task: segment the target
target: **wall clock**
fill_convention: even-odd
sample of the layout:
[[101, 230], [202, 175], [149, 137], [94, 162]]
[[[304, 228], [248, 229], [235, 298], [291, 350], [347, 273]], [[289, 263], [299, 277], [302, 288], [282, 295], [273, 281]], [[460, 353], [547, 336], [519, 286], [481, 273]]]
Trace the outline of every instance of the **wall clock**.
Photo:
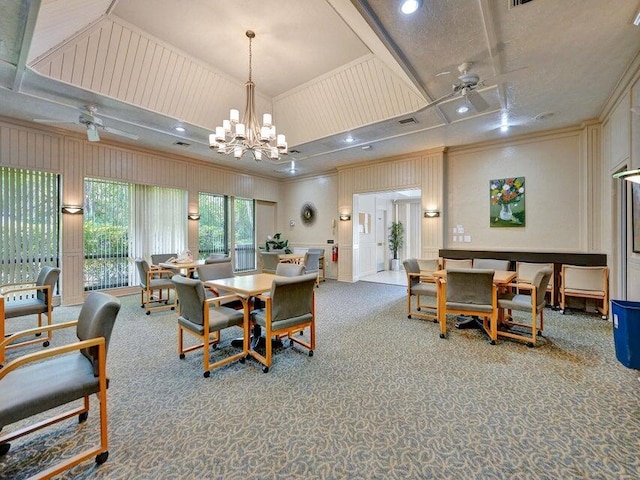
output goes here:
[[302, 222], [306, 225], [310, 225], [314, 223], [316, 218], [316, 207], [310, 202], [306, 202], [301, 209], [301, 218]]

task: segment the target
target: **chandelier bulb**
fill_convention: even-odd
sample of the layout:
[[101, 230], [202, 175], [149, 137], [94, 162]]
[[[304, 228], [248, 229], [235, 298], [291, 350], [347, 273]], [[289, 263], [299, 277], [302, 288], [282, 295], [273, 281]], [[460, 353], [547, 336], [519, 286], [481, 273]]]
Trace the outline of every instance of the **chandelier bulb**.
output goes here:
[[231, 109], [230, 112], [230, 122], [233, 123], [238, 123], [239, 121], [239, 111], [236, 109]]
[[241, 146], [238, 146], [234, 147], [234, 157], [237, 158], [241, 158], [243, 153], [243, 149]]
[[245, 125], [241, 123], [237, 123], [235, 127], [235, 138], [238, 139], [245, 139]]
[[272, 118], [271, 114], [267, 113], [266, 113], [264, 114], [263, 115], [263, 126], [266, 127], [271, 127], [272, 123]]

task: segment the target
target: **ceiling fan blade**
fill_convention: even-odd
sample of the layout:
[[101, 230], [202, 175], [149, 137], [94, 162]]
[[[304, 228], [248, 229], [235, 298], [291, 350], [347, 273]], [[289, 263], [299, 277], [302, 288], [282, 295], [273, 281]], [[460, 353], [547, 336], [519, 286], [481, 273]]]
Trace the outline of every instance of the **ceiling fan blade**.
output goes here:
[[104, 130], [110, 133], [128, 138], [134, 140], [138, 140], [139, 136], [135, 134], [133, 134], [116, 129], [109, 127], [103, 127]]
[[34, 119], [32, 120], [36, 123], [55, 124], [77, 124], [77, 122], [72, 121], [68, 121], [49, 119]]
[[431, 102], [430, 103], [414, 112], [415, 113], [419, 113], [440, 103], [458, 94], [460, 90], [454, 90], [448, 94], [437, 99]]
[[477, 92], [477, 91], [473, 90], [466, 94], [466, 98], [468, 102], [472, 105], [477, 112], [481, 112], [487, 110], [490, 106], [488, 102]]

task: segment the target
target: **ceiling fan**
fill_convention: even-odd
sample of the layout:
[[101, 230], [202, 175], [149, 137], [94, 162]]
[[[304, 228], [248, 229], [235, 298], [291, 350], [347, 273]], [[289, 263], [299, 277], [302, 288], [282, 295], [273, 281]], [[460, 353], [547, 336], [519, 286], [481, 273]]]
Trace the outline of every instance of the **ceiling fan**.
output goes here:
[[87, 105], [85, 111], [81, 112], [77, 121], [67, 121], [47, 119], [34, 119], [34, 122], [39, 123], [44, 123], [53, 124], [57, 123], [66, 124], [81, 124], [86, 127], [88, 140], [94, 142], [100, 141], [99, 133], [98, 130], [101, 129], [107, 132], [134, 140], [138, 140], [139, 136], [110, 127], [104, 125], [102, 119], [96, 116], [97, 108], [95, 105]]
[[466, 62], [459, 65], [458, 68], [460, 75], [457, 83], [453, 84], [451, 92], [433, 101], [416, 112], [418, 113], [443, 102], [451, 98], [458, 96], [464, 97], [469, 104], [478, 112], [486, 111], [490, 106], [488, 102], [481, 96], [477, 89], [484, 86], [484, 81], [481, 81], [479, 76], [475, 73], [470, 72], [473, 62]]

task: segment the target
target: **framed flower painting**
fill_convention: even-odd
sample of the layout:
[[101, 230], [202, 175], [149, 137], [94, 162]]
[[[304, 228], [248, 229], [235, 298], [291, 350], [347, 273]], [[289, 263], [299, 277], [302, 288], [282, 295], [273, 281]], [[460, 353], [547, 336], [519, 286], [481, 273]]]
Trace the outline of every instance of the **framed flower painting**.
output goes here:
[[525, 211], [525, 177], [513, 177], [503, 179], [491, 180], [489, 184], [490, 188], [490, 227], [524, 227], [526, 218]]

